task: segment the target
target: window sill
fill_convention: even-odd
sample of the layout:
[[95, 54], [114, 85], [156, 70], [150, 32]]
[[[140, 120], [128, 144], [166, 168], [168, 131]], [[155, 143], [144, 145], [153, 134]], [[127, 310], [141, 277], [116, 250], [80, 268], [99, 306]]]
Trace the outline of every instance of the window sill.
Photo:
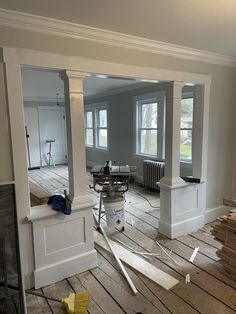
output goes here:
[[86, 149], [93, 151], [107, 152], [108, 154], [109, 150], [110, 149], [104, 148], [102, 148], [98, 147], [100, 148], [94, 147], [86, 146]]
[[153, 155], [149, 155], [139, 154], [135, 153], [137, 154], [134, 154], [134, 157], [141, 159], [149, 159], [154, 160], [161, 161], [165, 162], [164, 161], [163, 159]]
[[[72, 216], [70, 215], [65, 215], [64, 213], [54, 210], [53, 210], [51, 206], [46, 204], [42, 204], [44, 205], [40, 205], [31, 207], [30, 211], [30, 215], [26, 217], [28, 221], [32, 222], [36, 221], [50, 218], [55, 217], [55, 219], [64, 220], [68, 217]], [[92, 209], [94, 207], [95, 203], [93, 199], [89, 196], [86, 193], [86, 195], [79, 197], [72, 202], [72, 212], [71, 214], [80, 210]]]

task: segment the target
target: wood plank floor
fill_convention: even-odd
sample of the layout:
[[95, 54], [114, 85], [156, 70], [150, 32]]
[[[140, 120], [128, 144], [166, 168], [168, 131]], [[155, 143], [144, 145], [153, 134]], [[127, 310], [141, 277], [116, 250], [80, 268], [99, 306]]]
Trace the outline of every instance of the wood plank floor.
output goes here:
[[[168, 292], [145, 277], [125, 266], [139, 293], [134, 297], [125, 280], [118, 270], [114, 258], [98, 246], [96, 246], [98, 254], [98, 267], [39, 290], [45, 294], [61, 298], [67, 297], [70, 292], [76, 292], [88, 289], [91, 293], [91, 298], [88, 313], [95, 314], [105, 313], [109, 314], [122, 313], [141, 313], [145, 314], [158, 313], [220, 313], [236, 313], [236, 282], [223, 270], [215, 251], [221, 246], [210, 233], [211, 224], [205, 226], [196, 232], [170, 240], [160, 234], [158, 230], [159, 218], [159, 194], [131, 184], [129, 190], [126, 194], [125, 213], [126, 219], [125, 232], [113, 231], [113, 238], [118, 239], [136, 250], [146, 252], [163, 253], [161, 249], [156, 243], [157, 240], [168, 252], [172, 251], [171, 255], [176, 262], [163, 256], [158, 258], [149, 258], [148, 261], [160, 269], [171, 275], [181, 282]], [[54, 168], [43, 168], [29, 171], [29, 180], [36, 182], [53, 194], [62, 193], [64, 189], [68, 187], [68, 175], [66, 166], [58, 166]], [[27, 295], [27, 303], [28, 313], [57, 313], [55, 314], [66, 313], [64, 306], [59, 302], [45, 300], [35, 296]], [[193, 263], [188, 262], [195, 247], [201, 247]], [[98, 195], [88, 187], [88, 193], [98, 201]], [[191, 282], [186, 284], [185, 274], [190, 274]], [[91, 184], [92, 178], [88, 172], [88, 184]], [[105, 229], [106, 224], [103, 218], [102, 223]]]

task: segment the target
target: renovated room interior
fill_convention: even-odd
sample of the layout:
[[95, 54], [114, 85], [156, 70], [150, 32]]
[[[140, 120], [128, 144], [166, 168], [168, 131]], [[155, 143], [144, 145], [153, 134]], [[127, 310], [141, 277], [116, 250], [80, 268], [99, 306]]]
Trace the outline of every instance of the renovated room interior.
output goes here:
[[[0, 2], [1, 77], [0, 128], [1, 133], [0, 212], [2, 224], [0, 236], [1, 272], [1, 312], [6, 313], [67, 313], [63, 304], [24, 293], [29, 288], [60, 299], [67, 297], [70, 292], [76, 293], [88, 289], [91, 294], [88, 313], [178, 313], [190, 313], [234, 313], [236, 309], [235, 298], [235, 276], [224, 268], [216, 252], [223, 247], [211, 234], [211, 226], [217, 217], [228, 214], [236, 197], [235, 176], [235, 72], [236, 51], [231, 39], [235, 24], [233, 16], [235, 6], [233, 2], [216, 6], [202, 1], [177, 3], [149, 0], [145, 6], [139, 1], [134, 5], [131, 1], [118, 3], [102, 1], [97, 11], [93, 11], [94, 1], [79, 2], [70, 6], [64, 1], [38, 4], [12, 1]], [[107, 159], [114, 166], [135, 166], [135, 173], [131, 176], [124, 206], [126, 221], [124, 231], [110, 231], [103, 215], [101, 224], [112, 239], [120, 240], [134, 251], [158, 255], [147, 258], [148, 262], [165, 273], [164, 280], [172, 276], [179, 284], [168, 290], [150, 280], [144, 274], [125, 266], [139, 293], [133, 295], [112, 256], [97, 244], [93, 214], [98, 215], [94, 207], [99, 201], [99, 196], [93, 188], [94, 175], [89, 172], [96, 165], [104, 166]], [[57, 214], [46, 202], [32, 207], [29, 181], [36, 183], [46, 190], [51, 186], [50, 194], [67, 192], [71, 205], [71, 215]], [[155, 189], [145, 186], [144, 159], [164, 163], [165, 171], [154, 185]], [[193, 262], [189, 259], [197, 246], [199, 250]], [[185, 181], [186, 177], [198, 180], [193, 182]], [[139, 23], [144, 16], [147, 23]], [[171, 257], [166, 258], [163, 248]], [[123, 16], [122, 24], [119, 17]]]
[[[164, 161], [165, 123], [165, 96], [166, 82], [132, 78], [112, 77], [89, 73], [83, 81], [85, 114], [85, 133], [88, 128], [86, 116], [89, 112], [94, 115], [92, 124], [95, 124], [95, 115], [101, 106], [107, 111], [106, 122], [107, 131], [106, 147], [95, 144], [95, 134], [92, 135], [92, 143], [87, 143], [85, 134], [86, 154], [86, 166], [91, 168], [98, 164], [104, 165], [106, 160], [110, 160], [118, 164], [128, 164], [137, 167], [138, 174], [134, 180], [143, 185], [143, 160], [150, 158], [154, 160]], [[22, 82], [24, 105], [24, 113], [27, 141], [28, 168], [47, 166], [53, 161], [55, 165], [67, 164], [67, 142], [65, 116], [64, 86], [58, 72], [28, 68], [22, 68]], [[192, 138], [193, 120], [194, 86], [185, 85], [182, 92], [182, 107], [181, 126], [182, 130], [181, 139], [181, 176], [192, 176]], [[137, 147], [137, 135], [139, 126], [138, 119], [138, 104], [142, 98], [142, 102], [159, 101], [158, 107], [152, 119], [158, 119], [158, 147], [151, 148]], [[51, 144], [51, 160], [49, 160], [50, 140], [55, 140]], [[156, 178], [157, 183], [161, 178]]]

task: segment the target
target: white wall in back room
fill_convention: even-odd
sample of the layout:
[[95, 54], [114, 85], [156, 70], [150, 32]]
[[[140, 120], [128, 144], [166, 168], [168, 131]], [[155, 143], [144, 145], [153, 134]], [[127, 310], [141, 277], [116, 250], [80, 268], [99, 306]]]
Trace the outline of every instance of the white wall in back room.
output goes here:
[[27, 132], [29, 136], [28, 139], [28, 145], [27, 149], [28, 157], [28, 167], [33, 167], [40, 166], [41, 164], [40, 155], [39, 134], [38, 112], [38, 107], [33, 106], [35, 107], [25, 107], [24, 109], [25, 121], [25, 127], [27, 128]]
[[51, 143], [51, 149], [52, 159], [50, 163], [52, 166], [52, 162], [58, 164], [67, 163], [67, 148], [66, 133], [65, 112], [65, 108], [63, 107], [40, 105], [34, 105], [30, 106], [28, 105], [24, 107], [25, 123], [29, 135], [28, 140], [28, 155], [28, 167], [45, 166], [49, 164], [49, 155], [48, 154], [50, 146], [46, 141], [51, 139], [56, 141]]

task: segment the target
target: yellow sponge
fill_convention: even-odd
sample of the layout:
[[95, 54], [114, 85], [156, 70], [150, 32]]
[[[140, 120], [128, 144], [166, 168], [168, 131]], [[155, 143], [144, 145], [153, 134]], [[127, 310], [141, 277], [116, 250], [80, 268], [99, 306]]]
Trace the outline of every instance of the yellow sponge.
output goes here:
[[86, 314], [87, 312], [90, 297], [90, 293], [88, 291], [84, 291], [76, 294], [72, 293], [66, 298], [61, 300], [62, 303], [66, 306], [67, 312], [69, 314]]

